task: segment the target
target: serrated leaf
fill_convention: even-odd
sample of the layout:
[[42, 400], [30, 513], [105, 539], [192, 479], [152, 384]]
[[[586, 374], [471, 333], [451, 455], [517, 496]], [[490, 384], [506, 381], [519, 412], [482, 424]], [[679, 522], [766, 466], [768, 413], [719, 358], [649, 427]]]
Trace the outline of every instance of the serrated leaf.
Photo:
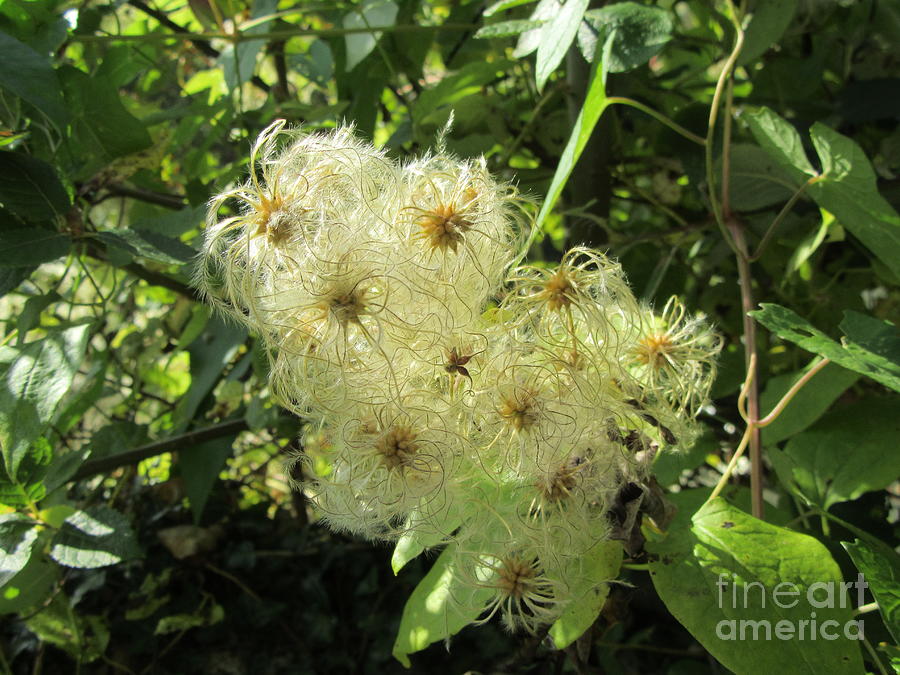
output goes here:
[[405, 606], [392, 652], [394, 657], [406, 667], [410, 666], [409, 654], [425, 649], [428, 645], [451, 636], [473, 621], [480, 615], [492, 591], [488, 588], [473, 588], [461, 581], [454, 565], [455, 543], [451, 543], [436, 560], [427, 574], [409, 597]]
[[484, 25], [472, 36], [477, 39], [504, 38], [514, 36], [530, 30], [539, 28], [546, 23], [542, 21], [526, 20], [510, 20]]
[[598, 44], [602, 45], [615, 30], [616, 34], [607, 66], [609, 72], [625, 72], [645, 64], [662, 49], [671, 38], [673, 23], [669, 12], [661, 8], [638, 4], [633, 2], [618, 2], [605, 7], [587, 11], [578, 31], [578, 44], [584, 58], [589, 61], [593, 60]]
[[116, 564], [123, 561], [138, 558], [141, 554], [129, 521], [124, 515], [105, 505], [98, 505], [79, 511], [65, 519], [63, 526], [51, 541], [50, 556], [62, 565], [79, 568], [96, 568]]
[[841, 542], [843, 546], [850, 556], [858, 570], [862, 573], [871, 592], [877, 603], [885, 624], [896, 642], [900, 645], [900, 555], [886, 545], [877, 549], [866, 541], [857, 539], [853, 543]]
[[[780, 337], [796, 344], [808, 351], [824, 356], [842, 366], [863, 374], [896, 391], [900, 391], [900, 364], [892, 360], [889, 352], [884, 353], [877, 351], [887, 338], [880, 333], [890, 331], [896, 336], [896, 329], [892, 324], [876, 321], [879, 325], [877, 338], [861, 343], [846, 339], [840, 344], [836, 342], [789, 309], [775, 304], [761, 303], [761, 309], [749, 312], [751, 316]], [[851, 323], [858, 339], [862, 336], [859, 319], [854, 319]], [[866, 324], [871, 332], [871, 324]]]
[[[649, 565], [654, 586], [669, 610], [716, 659], [735, 673], [773, 672], [855, 674], [863, 671], [858, 641], [846, 639], [843, 629], [853, 618], [851, 605], [829, 607], [815, 584], [831, 584], [832, 592], [841, 593], [842, 574], [826, 548], [817, 539], [755, 519], [718, 497], [701, 508], [693, 517], [680, 513], [667, 536], [646, 546], [653, 555]], [[808, 622], [813, 611], [819, 624], [835, 620], [834, 639], [798, 640], [800, 621]], [[798, 591], [796, 595], [775, 603], [775, 589]], [[777, 625], [791, 627], [793, 639], [778, 639]]]
[[69, 118], [61, 92], [59, 81], [48, 57], [40, 54], [27, 45], [0, 31], [0, 53], [4, 54], [0, 62], [0, 86], [15, 94], [41, 111], [61, 129], [65, 126]]
[[538, 91], [542, 90], [547, 80], [561, 62], [576, 36], [580, 22], [589, 4], [589, 0], [566, 0], [561, 10], [540, 29], [540, 39], [537, 50], [536, 73], [536, 80]]
[[900, 397], [892, 396], [878, 398], [870, 397], [836, 409], [809, 429], [791, 438], [783, 451], [771, 449], [769, 456], [782, 482], [797, 489], [805, 498], [827, 510], [833, 504], [854, 499], [869, 491], [882, 489], [894, 481], [900, 473], [900, 454], [895, 449], [896, 440], [900, 435]]
[[610, 591], [609, 582], [615, 579], [618, 575], [623, 556], [623, 547], [619, 541], [606, 541], [596, 544], [581, 560], [581, 567], [578, 571], [571, 589], [575, 599], [563, 611], [559, 619], [550, 626], [549, 634], [556, 649], [563, 649], [571, 644], [593, 625], [605, 603]]
[[[343, 20], [343, 28], [348, 29], [359, 29], [375, 27], [392, 27], [397, 17], [398, 8], [397, 4], [391, 1], [379, 0], [369, 0], [362, 7], [347, 14]], [[346, 71], [349, 72], [374, 50], [376, 45], [382, 34], [381, 32], [375, 32], [350, 34], [345, 36], [346, 56]]]
[[[858, 374], [832, 363], [822, 369], [808, 386], [804, 386], [792, 399], [783, 413], [773, 422], [761, 430], [763, 443], [769, 445], [777, 443], [807, 428], [823, 415], [842, 393], [860, 379]], [[802, 375], [807, 369], [771, 378], [760, 398], [760, 408], [766, 412], [772, 409]]]
[[33, 546], [37, 539], [39, 532], [35, 521], [19, 513], [0, 514], [0, 587], [4, 587], [9, 581], [25, 568], [31, 557]]
[[45, 222], [64, 216], [69, 209], [70, 199], [52, 166], [40, 160], [18, 152], [0, 151], [0, 201], [6, 210], [29, 222]]
[[89, 324], [82, 324], [64, 330], [51, 332], [43, 339], [29, 343], [22, 348], [0, 347], [0, 381], [3, 385], [0, 395], [0, 444], [6, 469], [11, 479], [15, 479], [18, 466], [30, 446], [45, 430], [50, 423], [60, 401], [69, 389], [85, 353], [89, 331]]

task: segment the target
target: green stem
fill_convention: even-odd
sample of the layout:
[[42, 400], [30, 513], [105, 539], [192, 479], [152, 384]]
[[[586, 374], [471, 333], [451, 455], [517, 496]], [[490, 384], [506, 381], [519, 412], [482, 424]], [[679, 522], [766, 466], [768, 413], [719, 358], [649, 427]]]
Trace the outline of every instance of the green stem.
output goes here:
[[661, 113], [633, 99], [625, 97], [610, 97], [606, 100], [612, 104], [619, 104], [629, 106], [641, 111], [650, 116], [684, 137], [700, 145], [706, 145], [706, 140], [702, 137], [691, 132], [675, 122]]
[[871, 658], [877, 667], [881, 675], [889, 675], [888, 672], [882, 663], [877, 653], [869, 642], [863, 637], [862, 641]]

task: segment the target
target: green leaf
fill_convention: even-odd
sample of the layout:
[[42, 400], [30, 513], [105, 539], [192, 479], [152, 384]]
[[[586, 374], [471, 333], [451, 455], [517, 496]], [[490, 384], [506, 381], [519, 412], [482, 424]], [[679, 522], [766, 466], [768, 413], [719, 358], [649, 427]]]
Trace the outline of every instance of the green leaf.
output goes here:
[[[266, 39], [240, 41], [236, 46], [230, 45], [223, 49], [217, 60], [222, 67], [226, 86], [231, 91], [251, 78], [255, 70], [258, 55], [266, 45]], [[257, 19], [274, 14], [277, 10], [277, 0], [254, 0], [250, 20]], [[263, 35], [271, 30], [274, 22], [268, 21], [243, 29], [242, 34], [258, 34]]]
[[49, 595], [58, 577], [58, 566], [48, 562], [40, 555], [33, 555], [23, 569], [9, 580], [0, 590], [0, 616], [11, 613], [20, 613], [33, 607], [44, 601]]
[[125, 108], [116, 89], [109, 83], [70, 66], [64, 66], [58, 71], [66, 96], [66, 102], [73, 116], [72, 135], [68, 142], [69, 149], [79, 166], [79, 175], [89, 176], [110, 164], [115, 159], [147, 149], [152, 145], [152, 141], [143, 124]]
[[550, 626], [549, 633], [556, 649], [563, 649], [574, 642], [589, 628], [593, 625], [604, 605], [610, 589], [609, 582], [617, 577], [622, 562], [623, 550], [621, 543], [616, 541], [598, 542], [582, 559], [582, 567], [572, 587], [572, 593], [576, 599], [566, 607], [558, 620]]
[[897, 344], [888, 335], [889, 330], [896, 334], [896, 329], [890, 324], [874, 320], [878, 324], [877, 329], [872, 322], [860, 322], [857, 313], [846, 325], [850, 327], [857, 339], [863, 339], [862, 344], [847, 338], [839, 344], [814, 327], [790, 309], [773, 304], [761, 303], [761, 309], [749, 312], [751, 316], [780, 337], [794, 343], [807, 350], [825, 357], [844, 367], [866, 375], [890, 388], [900, 392], [900, 364], [891, 359]]
[[179, 453], [178, 463], [186, 494], [189, 500], [195, 524], [199, 524], [204, 508], [214, 484], [225, 465], [227, 458], [232, 456], [234, 437], [209, 440], [192, 448], [187, 452]]
[[435, 86], [425, 90], [420, 95], [412, 112], [414, 121], [418, 125], [425, 124], [438, 111], [456, 102], [476, 94], [487, 84], [502, 76], [509, 62], [503, 61], [491, 63], [481, 61], [468, 64], [455, 73], [444, 78]]
[[603, 57], [594, 60], [585, 101], [576, 121], [566, 146], [562, 153], [551, 183], [533, 228], [532, 239], [536, 236], [550, 212], [557, 202], [568, 179], [571, 174], [601, 115], [609, 104], [605, 91], [605, 86], [609, 54], [616, 34], [614, 30], [607, 39], [603, 47]]
[[222, 378], [224, 369], [234, 356], [240, 346], [246, 339], [246, 331], [216, 316], [209, 321], [203, 334], [189, 346], [191, 383], [189, 390], [179, 402], [174, 413], [175, 433], [183, 431], [191, 421], [200, 405], [218, 381]]
[[[767, 445], [775, 444], [807, 428], [823, 415], [842, 393], [860, 379], [858, 374], [832, 363], [827, 365], [815, 375], [813, 380], [799, 391], [789, 403], [784, 412], [773, 422], [761, 430], [763, 442]], [[760, 398], [760, 407], [764, 414], [773, 409], [780, 399], [809, 368], [771, 378]]]
[[[17, 335], [16, 346], [20, 347], [24, 344], [28, 331], [35, 327], [40, 325], [40, 314], [51, 304], [62, 300], [61, 296], [53, 290], [48, 293], [30, 297], [26, 302], [18, 318], [16, 325]], [[2, 239], [2, 233], [0, 233], [0, 239]]]
[[53, 167], [42, 161], [18, 152], [2, 151], [0, 155], [0, 201], [7, 210], [25, 220], [33, 222], [51, 221], [56, 218], [64, 216], [69, 209], [70, 200]]
[[96, 235], [105, 245], [119, 248], [124, 250], [131, 255], [141, 257], [167, 265], [180, 265], [193, 259], [196, 255], [196, 251], [179, 240], [150, 231], [140, 230], [121, 229], [114, 232], [100, 232]]
[[[391, 561], [392, 569], [395, 575], [409, 562], [426, 550], [446, 542], [448, 537], [457, 529], [464, 519], [463, 514], [452, 505], [441, 514], [443, 516], [438, 523], [431, 519], [427, 520], [414, 511], [410, 516], [407, 523], [408, 529], [398, 540], [394, 548]], [[426, 525], [427, 529], [423, 529], [422, 525]]]
[[570, 45], [575, 38], [583, 16], [589, 5], [589, 0], [566, 0], [561, 10], [541, 28], [540, 39], [537, 50], [536, 71], [536, 79], [538, 91], [542, 90], [547, 80], [563, 59]]
[[0, 514], [0, 587], [4, 586], [21, 571], [25, 568], [31, 557], [33, 546], [37, 539], [39, 532], [36, 522], [29, 518], [19, 513]]
[[224, 620], [225, 614], [223, 607], [215, 603], [205, 603], [198, 611], [192, 614], [180, 614], [164, 617], [159, 620], [154, 632], [155, 635], [163, 635], [175, 632], [182, 632], [194, 628], [214, 625]]
[[[368, 0], [362, 7], [347, 14], [343, 20], [343, 28], [348, 29], [357, 29], [375, 27], [389, 27], [394, 25], [398, 10], [397, 4], [388, 0]], [[381, 32], [347, 34], [345, 37], [346, 55], [346, 71], [350, 71], [375, 49], [376, 45], [382, 34]]]
[[[755, 145], [738, 143], [731, 146], [730, 188], [732, 207], [739, 211], [753, 211], [785, 202], [796, 192], [790, 177], [767, 152]], [[721, 159], [716, 170], [721, 171]]]
[[47, 492], [44, 480], [53, 456], [52, 449], [49, 443], [43, 438], [38, 438], [28, 449], [18, 468], [16, 478], [11, 478], [6, 469], [4, 464], [0, 463], [0, 504], [15, 508], [31, 507], [45, 497]]
[[34, 227], [0, 231], [0, 267], [33, 267], [40, 264], [53, 261], [68, 254], [72, 245], [72, 239], [68, 235], [40, 227]]
[[83, 568], [98, 568], [137, 558], [141, 555], [134, 533], [128, 520], [124, 515], [105, 505], [98, 505], [79, 511], [66, 518], [62, 526], [51, 542], [50, 556], [59, 563], [68, 567]]
[[[845, 597], [843, 609], [840, 605], [842, 576], [827, 549], [815, 539], [753, 518], [718, 497], [692, 516], [681, 513], [663, 540], [647, 543], [653, 557], [649, 565], [652, 582], [669, 610], [714, 657], [735, 673], [858, 673], [864, 671], [858, 642], [845, 637], [848, 625], [851, 638], [861, 631], [853, 620], [851, 600]], [[814, 612], [818, 629], [827, 621], [837, 622], [828, 626], [837, 639], [809, 638], [810, 613]], [[800, 639], [801, 625], [805, 627], [807, 637]], [[766, 639], [766, 625], [771, 635]]]
[[30, 47], [3, 32], [0, 32], [0, 53], [4, 54], [0, 62], [0, 86], [25, 100], [43, 113], [61, 129], [65, 126], [69, 118], [61, 92], [59, 82], [48, 57], [37, 53]]
[[589, 61], [593, 60], [598, 44], [602, 45], [612, 33], [616, 34], [607, 65], [609, 72], [625, 72], [646, 64], [671, 39], [673, 24], [670, 12], [662, 8], [638, 4], [634, 2], [618, 2], [607, 6], [587, 11], [578, 31], [578, 44], [583, 56]]
[[809, 131], [823, 167], [822, 178], [808, 189], [810, 196], [831, 213], [896, 275], [900, 276], [900, 214], [879, 194], [876, 184], [876, 174], [865, 154], [856, 142], [820, 123], [815, 123]]
[[900, 555], [886, 545], [876, 549], [865, 541], [857, 539], [854, 543], [842, 542], [843, 546], [850, 556], [858, 570], [863, 574], [873, 596], [877, 602], [885, 624], [896, 642], [900, 645]]
[[768, 50], [769, 47], [779, 41], [793, 18], [797, 8], [798, 0], [780, 0], [776, 3], [765, 0], [757, 0], [751, 11], [750, 21], [745, 30], [744, 44], [736, 64], [740, 66], [751, 63]]
[[526, 20], [509, 20], [485, 25], [476, 32], [473, 37], [477, 39], [504, 38], [520, 34], [524, 32], [539, 28], [545, 23], [540, 21]]
[[85, 353], [90, 325], [82, 324], [64, 330], [51, 332], [43, 339], [29, 343], [22, 348], [0, 347], [0, 381], [3, 385], [0, 395], [0, 444], [7, 474], [15, 480], [18, 467], [28, 448], [47, 428], [60, 401], [69, 389]]
[[488, 7], [483, 14], [484, 17], [489, 17], [502, 12], [506, 11], [515, 7], [535, 2], [535, 0], [499, 0]]
[[805, 182], [811, 177], [815, 177], [817, 173], [808, 160], [800, 135], [792, 125], [769, 109], [764, 107], [746, 112], [743, 117], [747, 122], [754, 137], [761, 147], [773, 157], [786, 170], [790, 173], [798, 186]]
[[449, 545], [435, 561], [428, 573], [417, 586], [408, 599], [404, 609], [392, 653], [404, 666], [410, 667], [409, 654], [425, 649], [428, 645], [451, 636], [473, 621], [481, 614], [484, 604], [490, 596], [491, 589], [474, 589], [462, 583], [454, 566], [454, 552], [456, 547], [455, 543]]
[[[521, 34], [516, 47], [513, 52], [513, 57], [519, 59], [526, 57], [538, 49], [543, 32], [542, 28], [535, 28]], [[538, 22], [543, 26], [547, 21], [551, 21], [562, 9], [562, 0], [540, 0], [534, 11], [529, 18], [530, 21]]]
[[54, 594], [52, 602], [26, 620], [25, 625], [43, 641], [65, 650], [80, 663], [87, 663], [95, 660], [103, 654], [109, 642], [109, 630], [102, 617], [89, 615], [80, 615], [73, 611], [69, 598], [63, 592]]
[[900, 453], [896, 452], [896, 439], [900, 437], [900, 396], [866, 398], [836, 409], [809, 429], [791, 438], [783, 451], [771, 449], [769, 457], [782, 481], [787, 485], [795, 487], [805, 498], [827, 510], [833, 504], [854, 499], [869, 491], [882, 489], [894, 481], [900, 473]]

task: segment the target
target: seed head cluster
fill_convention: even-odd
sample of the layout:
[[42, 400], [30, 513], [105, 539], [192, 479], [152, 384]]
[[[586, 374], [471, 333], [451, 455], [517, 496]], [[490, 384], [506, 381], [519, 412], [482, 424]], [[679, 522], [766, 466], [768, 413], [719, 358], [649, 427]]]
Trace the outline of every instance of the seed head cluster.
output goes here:
[[618, 264], [593, 249], [574, 248], [555, 266], [514, 267], [529, 233], [528, 211], [513, 186], [494, 180], [482, 160], [459, 160], [441, 149], [401, 164], [355, 136], [351, 127], [306, 134], [288, 130], [280, 120], [262, 132], [251, 152], [249, 181], [216, 197], [211, 205], [196, 283], [210, 303], [260, 336], [270, 360], [270, 386], [282, 405], [306, 419], [301, 485], [330, 527], [378, 540], [413, 542], [423, 546], [451, 545], [458, 584], [481, 592], [462, 594], [459, 603], [478, 601], [483, 621], [499, 613], [509, 628], [531, 631], [558, 618], [586, 573], [581, 562], [593, 546], [611, 537], [610, 508], [621, 486], [646, 479], [656, 451], [674, 451], [692, 442], [695, 415], [708, 394], [720, 341], [700, 316], [690, 316], [675, 298], [658, 315], [635, 299]]

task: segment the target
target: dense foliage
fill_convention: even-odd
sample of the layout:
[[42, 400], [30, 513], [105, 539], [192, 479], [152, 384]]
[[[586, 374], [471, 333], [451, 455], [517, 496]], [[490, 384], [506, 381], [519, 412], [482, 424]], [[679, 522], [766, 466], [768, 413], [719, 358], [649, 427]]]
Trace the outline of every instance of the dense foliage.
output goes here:
[[[198, 673], [459, 672], [859, 673], [900, 671], [900, 558], [897, 553], [900, 414], [900, 181], [900, 8], [879, 0], [478, 1], [369, 0], [365, 2], [0, 0], [0, 383], [0, 600], [3, 672]], [[356, 532], [400, 540], [386, 548], [321, 527], [334, 514], [311, 479], [338, 475], [310, 400], [325, 401], [347, 418], [345, 383], [290, 356], [322, 349], [278, 323], [303, 293], [289, 285], [322, 275], [323, 255], [281, 263], [280, 201], [267, 191], [276, 156], [253, 144], [276, 119], [319, 141], [343, 135], [340, 150], [326, 149], [314, 192], [300, 150], [277, 171], [308, 200], [285, 219], [321, 218], [330, 242], [365, 251], [397, 279], [424, 273], [391, 227], [405, 222], [439, 267], [463, 250], [476, 257], [478, 275], [459, 267], [450, 292], [409, 293], [406, 314], [377, 342], [439, 369], [452, 398], [511, 376], [519, 353], [538, 351], [539, 333], [570, 335], [582, 351], [604, 344], [599, 329], [555, 326], [572, 306], [580, 326], [612, 326], [609, 307], [626, 306], [637, 335], [627, 348], [598, 353], [553, 413], [653, 464], [610, 485], [585, 481], [597, 497], [580, 516], [479, 487], [478, 507], [451, 513], [430, 533], [383, 512]], [[520, 558], [514, 573], [490, 550], [494, 537], [459, 537], [505, 499], [529, 517], [556, 518], [584, 548], [564, 551], [578, 566], [524, 604], [515, 584], [547, 571]], [[457, 437], [496, 453], [498, 476], [535, 416], [512, 387]], [[391, 215], [381, 238], [361, 244], [361, 206], [331, 179], [347, 169]], [[376, 429], [400, 466], [425, 439], [436, 448], [447, 414], [429, 414], [426, 433], [387, 427], [375, 412]], [[677, 345], [703, 348], [700, 384], [690, 390], [629, 388], [630, 376], [673, 373], [698, 354]], [[441, 312], [462, 312], [486, 342], [452, 353]], [[469, 579], [481, 593], [498, 574], [507, 591], [467, 605], [452, 566], [475, 560]], [[860, 574], [869, 586], [842, 605], [806, 594]], [[591, 456], [558, 436], [566, 492]], [[212, 244], [220, 268], [197, 256], [222, 223], [239, 222], [246, 237]], [[368, 405], [391, 388], [379, 371], [354, 388], [354, 405]], [[727, 636], [743, 620], [788, 626], [788, 637]], [[340, 295], [344, 329], [359, 322], [353, 287]], [[720, 344], [698, 313], [722, 336], [717, 378], [708, 393], [709, 354]], [[509, 626], [478, 620], [510, 605], [518, 609]], [[803, 600], [788, 608], [771, 594], [784, 583]], [[268, 251], [254, 269], [240, 243], [252, 241]], [[608, 307], [598, 301], [621, 279], [628, 278]], [[465, 239], [490, 229], [491, 248]], [[534, 489], [542, 478], [529, 476], [509, 489]], [[591, 412], [614, 409], [618, 427]], [[682, 434], [685, 408], [699, 428]], [[312, 297], [309, 317], [330, 307]], [[384, 475], [381, 457], [366, 476]], [[328, 335], [338, 349], [348, 332]], [[819, 629], [831, 620], [837, 639]], [[514, 208], [518, 226], [504, 230]]]

